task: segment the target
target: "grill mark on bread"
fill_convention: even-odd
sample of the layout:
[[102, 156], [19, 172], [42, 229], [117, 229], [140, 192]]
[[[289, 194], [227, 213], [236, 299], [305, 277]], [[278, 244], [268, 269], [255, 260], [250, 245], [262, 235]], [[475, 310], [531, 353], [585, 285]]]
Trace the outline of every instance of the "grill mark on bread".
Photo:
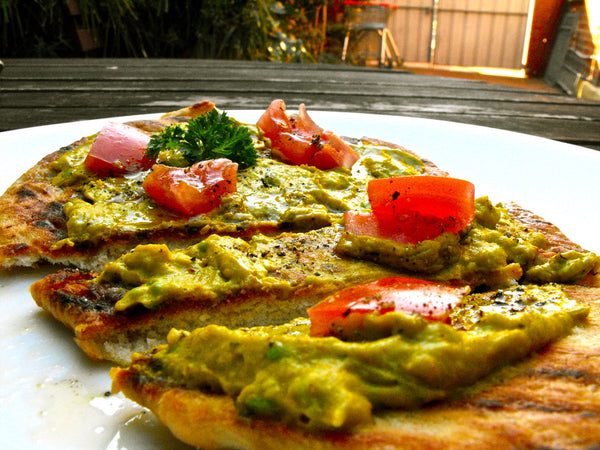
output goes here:
[[581, 370], [563, 368], [555, 369], [544, 367], [538, 369], [532, 370], [531, 373], [533, 376], [537, 376], [555, 379], [559, 378], [563, 378], [579, 380], [595, 379], [599, 378], [598, 375], [590, 374], [589, 372]]
[[54, 222], [58, 222], [65, 223], [66, 217], [63, 210], [64, 202], [56, 201], [51, 201], [47, 206], [40, 216], [48, 219]]
[[481, 399], [474, 403], [474, 405], [477, 409], [490, 410], [495, 412], [506, 411], [535, 412], [557, 414], [567, 414], [580, 417], [582, 418], [591, 419], [600, 417], [600, 413], [593, 411], [582, 411], [578, 406], [562, 405], [550, 405], [528, 402], [505, 402], [501, 400], [489, 399]]
[[113, 309], [104, 302], [105, 298], [86, 297], [66, 291], [56, 291], [56, 300], [60, 303], [66, 306], [73, 306], [85, 311], [91, 311], [101, 313], [108, 313]]
[[110, 314], [114, 313], [114, 304], [122, 295], [115, 295], [114, 291], [92, 288], [83, 292], [88, 295], [83, 295], [79, 292], [74, 292], [68, 289], [62, 290], [58, 290], [56, 293], [56, 301], [66, 307], [73, 306], [84, 312], [93, 312], [97, 313]]
[[26, 187], [22, 187], [17, 191], [16, 195], [17, 195], [19, 199], [24, 199], [34, 197], [36, 196], [35, 192], [34, 192], [30, 189]]
[[91, 282], [95, 275], [93, 272], [81, 271], [77, 269], [68, 269], [58, 272], [48, 277], [46, 282], [50, 285], [52, 285], [54, 290], [51, 302], [55, 303], [55, 307], [62, 309], [74, 307], [82, 314], [89, 312], [104, 314], [114, 314], [114, 304], [124, 295], [124, 290], [121, 286], [113, 284], [97, 284]]

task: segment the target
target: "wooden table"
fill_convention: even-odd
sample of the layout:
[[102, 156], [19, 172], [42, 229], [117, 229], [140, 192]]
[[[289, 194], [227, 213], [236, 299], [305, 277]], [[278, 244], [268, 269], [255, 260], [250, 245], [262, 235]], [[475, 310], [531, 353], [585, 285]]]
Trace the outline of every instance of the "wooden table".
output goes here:
[[326, 110], [397, 115], [444, 120], [492, 127], [535, 135], [600, 150], [600, 103], [576, 99], [556, 91], [526, 89], [470, 80], [415, 74], [407, 71], [355, 67], [339, 64], [288, 64], [265, 62], [164, 59], [8, 59], [0, 76], [0, 131], [79, 120], [176, 110], [200, 100], [211, 99], [222, 109], [265, 109], [273, 98], [283, 98], [292, 109], [304, 101], [310, 110]]

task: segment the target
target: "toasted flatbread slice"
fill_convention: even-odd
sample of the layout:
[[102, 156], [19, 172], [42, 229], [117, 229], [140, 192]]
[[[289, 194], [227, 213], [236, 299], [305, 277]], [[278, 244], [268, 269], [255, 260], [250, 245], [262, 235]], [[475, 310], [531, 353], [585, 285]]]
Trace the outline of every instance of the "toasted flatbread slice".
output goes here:
[[[244, 171], [238, 171], [238, 195], [229, 195], [218, 210], [188, 219], [155, 204], [140, 186], [143, 178], [129, 177], [118, 178], [122, 183], [105, 182], [87, 171], [85, 181], [72, 183], [68, 181], [71, 173], [83, 160], [94, 136], [82, 139], [47, 156], [17, 180], [0, 198], [0, 268], [27, 267], [47, 262], [98, 271], [107, 263], [140, 243], [161, 242], [173, 248], [187, 246], [213, 233], [247, 238], [257, 233], [270, 234], [288, 230], [308, 230], [330, 225], [341, 217], [342, 211], [363, 198], [348, 186], [347, 178], [358, 187], [366, 184], [365, 166], [357, 162], [354, 174], [343, 175], [334, 171], [327, 172], [308, 167], [290, 166], [270, 158], [269, 149], [257, 138], [257, 147], [262, 145], [258, 164]], [[367, 147], [379, 156], [384, 153], [397, 167], [399, 173], [447, 175], [432, 163], [397, 145], [367, 138], [359, 139], [343, 138], [359, 149]], [[135, 121], [128, 123], [152, 135], [169, 125], [183, 122], [214, 109], [214, 104], [207, 101], [164, 115], [158, 120]]]
[[[33, 284], [30, 291], [37, 304], [74, 331], [76, 343], [91, 357], [127, 364], [132, 351], [143, 352], [163, 341], [170, 328], [193, 329], [213, 323], [233, 328], [249, 326], [281, 324], [306, 313], [306, 309], [338, 290], [353, 285], [395, 275], [408, 275], [485, 287], [501, 278], [503, 287], [516, 283], [524, 274], [519, 264], [509, 263], [498, 271], [477, 273], [477, 284], [472, 284], [473, 272], [451, 279], [440, 278], [440, 273], [429, 274], [412, 272], [338, 254], [335, 249], [342, 233], [342, 226], [332, 226], [304, 233], [284, 233], [276, 237], [256, 236], [248, 240], [215, 235], [187, 249], [170, 252], [166, 247], [153, 245], [139, 247], [106, 266], [101, 274], [75, 270], [62, 270]], [[579, 252], [586, 257], [586, 253], [551, 224], [515, 205], [511, 205], [508, 212], [529, 230], [542, 233], [550, 244], [540, 251], [540, 268], [555, 255]], [[576, 282], [600, 286], [596, 256], [589, 253], [593, 266]], [[417, 254], [418, 259], [431, 257], [431, 251], [426, 247], [423, 255]], [[555, 279], [550, 281], [566, 282], [561, 279]], [[522, 239], [514, 235], [515, 242]]]
[[113, 390], [122, 392], [128, 397], [148, 408], [183, 442], [202, 448], [277, 449], [281, 448], [308, 449], [424, 449], [494, 449], [527, 448], [593, 449], [600, 440], [600, 353], [600, 288], [573, 286], [566, 288], [570, 296], [590, 305], [591, 311], [586, 324], [567, 337], [551, 345], [524, 362], [508, 367], [450, 399], [427, 405], [418, 409], [376, 411], [373, 424], [348, 432], [311, 432], [287, 426], [276, 420], [239, 417], [232, 398], [199, 390], [174, 387], [166, 381], [141, 379], [134, 369], [112, 369]]
[[[52, 181], [59, 171], [52, 164], [66, 153], [83, 145], [89, 139], [85, 137], [46, 156], [11, 185], [0, 198], [0, 268], [5, 269], [34, 266], [44, 262], [81, 267], [99, 267], [132, 247], [132, 236], [119, 236], [117, 232], [109, 241], [94, 244], [83, 242], [75, 248], [69, 246], [53, 247], [59, 242], [68, 237], [66, 218], [63, 209], [65, 203], [74, 198], [82, 198], [82, 194], [78, 192], [71, 186], [63, 187], [55, 185]], [[158, 120], [140, 120], [127, 123], [149, 134], [157, 132], [170, 125], [186, 121], [213, 109], [215, 104], [209, 102], [202, 102], [186, 108], [166, 114]], [[175, 234], [169, 238], [175, 241], [183, 238]]]
[[[32, 284], [31, 293], [37, 304], [74, 331], [77, 344], [92, 358], [109, 360], [126, 365], [133, 351], [145, 351], [163, 341], [170, 328], [192, 329], [212, 323], [235, 327], [284, 323], [305, 313], [306, 309], [332, 293], [348, 285], [370, 281], [392, 275], [397, 272], [370, 262], [339, 258], [332, 252], [339, 234], [339, 228], [330, 227], [305, 233], [285, 233], [274, 239], [258, 236], [248, 241], [213, 235], [201, 244], [212, 247], [208, 254], [204, 254], [200, 269], [204, 271], [202, 278], [210, 281], [203, 286], [186, 288], [185, 267], [181, 276], [174, 282], [176, 293], [167, 293], [163, 304], [148, 308], [138, 304], [120, 311], [116, 308], [135, 290], [121, 280], [112, 281], [110, 275], [100, 282], [95, 282], [95, 274], [72, 269], [63, 270]], [[218, 262], [220, 252], [227, 247], [227, 251], [239, 258], [239, 264], [228, 258]], [[256, 266], [247, 275], [244, 271], [255, 262]], [[258, 271], [262, 281], [254, 280]], [[162, 249], [153, 245], [153, 251]], [[153, 254], [158, 260], [161, 255]]]

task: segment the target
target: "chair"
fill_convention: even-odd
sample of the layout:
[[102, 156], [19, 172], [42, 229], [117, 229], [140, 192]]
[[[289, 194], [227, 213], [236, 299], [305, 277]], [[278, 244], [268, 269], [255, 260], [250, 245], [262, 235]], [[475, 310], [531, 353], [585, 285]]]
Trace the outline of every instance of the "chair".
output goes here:
[[[386, 3], [346, 0], [344, 4], [347, 27], [342, 50], [342, 61], [346, 62], [348, 58], [348, 51], [351, 39], [354, 41], [353, 48], [358, 49], [355, 53], [353, 59], [364, 65], [368, 59], [376, 59], [380, 67], [393, 68], [394, 64], [401, 67], [402, 63], [395, 40], [387, 27], [387, 22], [391, 13], [396, 7]], [[374, 34], [378, 39], [378, 50], [377, 54], [367, 51], [368, 44], [365, 42], [367, 37]], [[363, 47], [360, 51], [361, 43]]]

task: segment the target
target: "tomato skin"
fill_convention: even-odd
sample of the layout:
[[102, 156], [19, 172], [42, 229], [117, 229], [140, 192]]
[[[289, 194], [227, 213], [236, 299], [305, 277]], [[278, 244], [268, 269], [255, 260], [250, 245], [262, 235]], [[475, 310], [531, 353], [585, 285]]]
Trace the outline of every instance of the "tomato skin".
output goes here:
[[368, 184], [367, 190], [372, 211], [374, 216], [382, 226], [383, 234], [396, 234], [403, 235], [408, 242], [419, 242], [425, 239], [432, 239], [445, 232], [457, 233], [469, 225], [474, 218], [475, 213], [473, 184], [467, 181], [455, 178], [421, 175], [372, 180]]
[[369, 236], [386, 239], [391, 239], [403, 243], [414, 243], [416, 236], [404, 233], [396, 227], [389, 223], [381, 222], [373, 212], [365, 212], [347, 211], [344, 213], [345, 231], [356, 235]]
[[257, 124], [265, 136], [271, 140], [273, 154], [284, 162], [295, 165], [310, 165], [325, 170], [340, 167], [350, 168], [360, 157], [346, 142], [330, 131], [325, 131], [312, 120], [308, 114], [304, 104], [299, 105], [299, 114], [287, 116], [286, 111], [286, 106], [283, 100], [274, 100], [269, 107], [258, 120]]
[[121, 123], [110, 123], [103, 127], [94, 141], [84, 162], [84, 166], [89, 170], [103, 176], [116, 175], [150, 169], [154, 161], [146, 157], [146, 149], [151, 137], [137, 128]]
[[[360, 327], [361, 320], [356, 320], [355, 314], [363, 315], [371, 313], [384, 314], [395, 311], [402, 311], [409, 314], [416, 313], [428, 320], [445, 322], [449, 322], [449, 315], [453, 308], [459, 304], [469, 289], [465, 287], [457, 287], [419, 279], [404, 277], [390, 277], [368, 283], [354, 286], [344, 289], [330, 296], [307, 311], [311, 322], [310, 336], [326, 336], [339, 334], [341, 330], [348, 333], [348, 327]], [[352, 313], [354, 317], [349, 318]]]
[[225, 158], [199, 162], [188, 168], [171, 167], [160, 164], [156, 164], [143, 182], [143, 186], [149, 196], [160, 205], [175, 211], [180, 214], [189, 217], [210, 212], [220, 205], [222, 196], [237, 191], [237, 164]]

